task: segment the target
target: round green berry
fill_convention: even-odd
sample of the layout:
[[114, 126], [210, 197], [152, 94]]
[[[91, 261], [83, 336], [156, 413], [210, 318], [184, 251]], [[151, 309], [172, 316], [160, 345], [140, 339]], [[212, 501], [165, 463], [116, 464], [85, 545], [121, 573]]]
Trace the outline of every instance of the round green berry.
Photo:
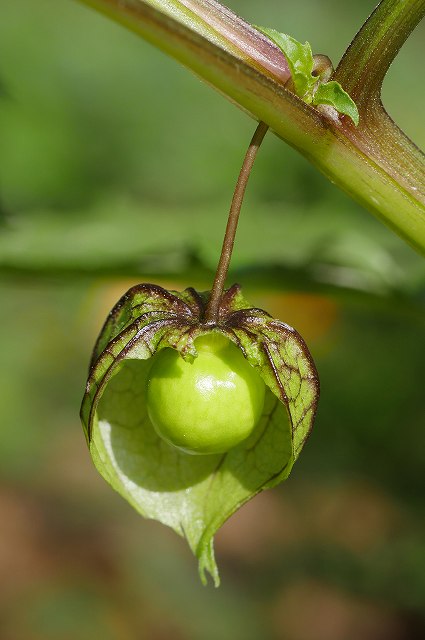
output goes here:
[[158, 435], [170, 444], [192, 454], [204, 454], [223, 453], [247, 439], [256, 427], [261, 415], [264, 402], [265, 386], [260, 376], [244, 357], [241, 351], [229, 340], [219, 333], [212, 332], [196, 339], [195, 344], [198, 354], [192, 363], [185, 361], [176, 350], [167, 347], [157, 355], [149, 373], [147, 389], [147, 408], [149, 417]]

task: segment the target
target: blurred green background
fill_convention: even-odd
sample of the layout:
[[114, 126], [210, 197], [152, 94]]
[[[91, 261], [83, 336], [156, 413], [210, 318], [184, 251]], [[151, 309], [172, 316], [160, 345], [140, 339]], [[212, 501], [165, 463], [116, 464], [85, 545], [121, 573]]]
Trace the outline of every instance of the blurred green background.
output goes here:
[[[216, 553], [223, 583], [219, 590], [199, 584], [196, 562], [181, 539], [157, 523], [142, 520], [98, 477], [89, 458], [78, 416], [91, 348], [108, 310], [132, 283], [151, 280], [173, 288], [210, 287], [234, 183], [255, 122], [175, 63], [133, 35], [73, 0], [0, 0], [0, 292], [1, 296], [0, 369], [0, 640], [169, 639], [180, 640], [418, 640], [425, 637], [424, 423], [425, 261], [316, 172], [304, 159], [271, 134], [264, 141], [249, 187], [232, 265], [232, 279], [241, 283], [250, 301], [296, 327], [309, 343], [321, 376], [322, 392], [316, 428], [288, 482], [257, 497], [228, 521], [216, 538]], [[252, 22], [285, 31], [336, 60], [375, 4], [373, 0], [345, 3], [335, 0], [233, 0], [227, 4]], [[422, 72], [424, 31], [421, 26], [407, 43], [389, 72], [383, 99], [390, 114], [420, 146], [424, 143], [423, 115], [424, 83], [416, 86]]]

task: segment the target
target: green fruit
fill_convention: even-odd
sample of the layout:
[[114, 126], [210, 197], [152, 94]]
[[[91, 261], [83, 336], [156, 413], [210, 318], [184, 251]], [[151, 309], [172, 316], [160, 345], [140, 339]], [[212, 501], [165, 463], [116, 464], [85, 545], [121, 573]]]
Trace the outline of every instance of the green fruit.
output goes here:
[[223, 453], [247, 439], [255, 428], [260, 418], [264, 403], [265, 385], [259, 375], [244, 357], [241, 351], [229, 340], [219, 333], [212, 332], [194, 340], [198, 355], [192, 363], [185, 361], [175, 349], [166, 348], [157, 355], [150, 371], [147, 389], [147, 408], [149, 417], [158, 435], [170, 444], [192, 454], [204, 454]]

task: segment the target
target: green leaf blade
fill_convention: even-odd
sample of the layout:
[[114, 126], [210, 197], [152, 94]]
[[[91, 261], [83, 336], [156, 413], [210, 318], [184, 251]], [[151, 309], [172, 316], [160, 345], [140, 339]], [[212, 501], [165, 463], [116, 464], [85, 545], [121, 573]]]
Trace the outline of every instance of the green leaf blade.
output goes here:
[[313, 56], [310, 44], [306, 42], [303, 44], [287, 34], [281, 33], [274, 29], [261, 27], [255, 27], [270, 38], [281, 50], [284, 54], [289, 66], [296, 94], [300, 97], [309, 101], [309, 95], [317, 79], [311, 76], [314, 64]]
[[346, 115], [351, 118], [356, 127], [359, 123], [359, 114], [358, 109], [355, 103], [349, 95], [341, 86], [337, 81], [331, 81], [320, 85], [314, 95], [313, 100], [313, 105], [320, 105], [320, 104], [332, 106], [340, 113]]

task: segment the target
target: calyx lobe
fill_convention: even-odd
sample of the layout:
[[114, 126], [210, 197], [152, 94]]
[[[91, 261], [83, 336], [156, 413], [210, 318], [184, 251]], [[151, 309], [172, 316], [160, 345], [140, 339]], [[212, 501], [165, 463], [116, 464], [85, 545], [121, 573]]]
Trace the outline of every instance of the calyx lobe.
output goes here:
[[[203, 320], [209, 293], [200, 293], [190, 288], [182, 292], [168, 291], [156, 285], [140, 284], [130, 289], [112, 309], [95, 344], [86, 390], [81, 409], [81, 418], [94, 463], [106, 480], [145, 517], [157, 519], [185, 537], [198, 558], [201, 577], [205, 582], [205, 571], [210, 572], [217, 586], [219, 580], [213, 549], [213, 536], [222, 523], [243, 504], [261, 490], [274, 486], [287, 477], [312, 428], [319, 394], [319, 383], [315, 366], [305, 343], [295, 330], [262, 310], [251, 307], [243, 297], [239, 285], [234, 285], [222, 295], [217, 321], [213, 324]], [[231, 340], [266, 383], [266, 394], [258, 431], [259, 437], [236, 446], [223, 454], [192, 456], [169, 445], [156, 434], [146, 409], [146, 387], [152, 358], [164, 348], [174, 348], [188, 362], [197, 357], [195, 339], [216, 332]]]

